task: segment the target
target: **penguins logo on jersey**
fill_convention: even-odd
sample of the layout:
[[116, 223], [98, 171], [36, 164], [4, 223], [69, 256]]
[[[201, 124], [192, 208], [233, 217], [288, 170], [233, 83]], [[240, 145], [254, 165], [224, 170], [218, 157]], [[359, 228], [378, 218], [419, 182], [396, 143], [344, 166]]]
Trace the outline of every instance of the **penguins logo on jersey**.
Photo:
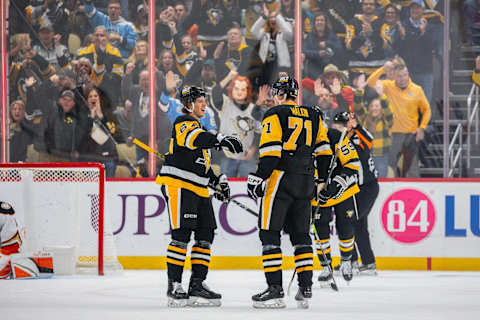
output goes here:
[[348, 210], [347, 209], [346, 214], [349, 218], [352, 218], [354, 211], [352, 210]]

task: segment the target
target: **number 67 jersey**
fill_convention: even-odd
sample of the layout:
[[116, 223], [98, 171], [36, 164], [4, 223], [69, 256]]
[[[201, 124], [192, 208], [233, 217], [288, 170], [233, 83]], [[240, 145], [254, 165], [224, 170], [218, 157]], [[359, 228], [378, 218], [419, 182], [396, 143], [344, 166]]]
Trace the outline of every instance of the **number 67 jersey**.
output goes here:
[[[272, 174], [273, 170], [278, 170], [293, 174], [314, 175], [314, 158], [325, 157], [329, 160], [332, 154], [327, 135], [328, 129], [323, 121], [321, 113], [314, 108], [288, 103], [273, 107], [265, 113], [262, 123], [262, 132], [259, 145], [259, 151], [260, 159], [257, 172], [257, 175], [266, 180]], [[321, 161], [325, 163], [328, 165], [328, 161]]]

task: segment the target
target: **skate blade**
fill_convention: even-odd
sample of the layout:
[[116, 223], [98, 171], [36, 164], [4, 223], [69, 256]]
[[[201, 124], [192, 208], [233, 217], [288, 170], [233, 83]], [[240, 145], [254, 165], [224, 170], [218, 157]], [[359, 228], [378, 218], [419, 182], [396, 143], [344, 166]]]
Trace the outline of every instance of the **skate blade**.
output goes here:
[[182, 308], [187, 306], [188, 300], [189, 299], [174, 299], [170, 297], [169, 296], [167, 306], [170, 308]]
[[359, 274], [361, 276], [377, 276], [378, 274], [376, 270], [372, 271], [371, 270], [369, 271], [360, 271]]
[[188, 306], [193, 307], [220, 307], [221, 305], [221, 300], [219, 299], [208, 299], [200, 297], [190, 297], [188, 300]]
[[276, 309], [285, 308], [286, 306], [283, 300], [284, 299], [272, 299], [268, 301], [255, 301], [253, 302], [253, 306], [254, 308], [263, 309]]
[[308, 309], [309, 307], [309, 299], [304, 299], [302, 300], [297, 300], [297, 308], [302, 309]]

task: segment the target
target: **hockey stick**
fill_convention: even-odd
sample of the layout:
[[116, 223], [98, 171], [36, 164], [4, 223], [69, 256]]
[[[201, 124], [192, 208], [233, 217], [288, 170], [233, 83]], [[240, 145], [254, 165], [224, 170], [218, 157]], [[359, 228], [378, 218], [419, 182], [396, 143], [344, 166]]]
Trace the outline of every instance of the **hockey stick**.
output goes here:
[[[327, 186], [330, 180], [331, 176], [333, 172], [333, 168], [338, 156], [338, 152], [340, 148], [347, 133], [347, 131], [346, 127], [344, 127], [338, 145], [337, 149], [335, 153], [334, 158], [333, 156], [329, 165], [328, 174], [328, 176], [325, 184], [324, 182], [321, 189], [325, 189]], [[288, 286], [287, 291], [287, 295], [290, 295], [290, 290], [294, 280], [296, 273], [296, 268], [294, 268], [293, 273]], [[331, 284], [332, 289], [336, 291], [338, 291], [338, 287], [336, 285], [335, 280], [332, 280], [335, 282]], [[318, 212], [320, 205], [316, 206], [312, 221], [318, 213]], [[333, 271], [329, 265], [330, 272], [332, 273], [332, 278], [333, 276]], [[322, 250], [325, 261], [327, 260], [325, 255]], [[315, 226], [314, 228], [315, 232], [313, 233], [318, 236], [316, 233]]]
[[[139, 140], [135, 138], [134, 140], [133, 138], [133, 143], [145, 150], [152, 153], [158, 157], [162, 159], [165, 159], [165, 155], [164, 155], [145, 144]], [[258, 217], [258, 213], [248, 207], [244, 204], [236, 200], [231, 198], [226, 198], [227, 202], [232, 202], [249, 213], [257, 217]], [[213, 186], [209, 185], [207, 186], [215, 191], [219, 192], [221, 191]]]
[[[327, 265], [332, 276], [331, 282], [330, 283], [330, 287], [335, 291], [339, 291], [334, 277], [332, 268], [330, 264]], [[315, 225], [313, 225], [314, 235], [316, 242], [317, 240], [319, 244], [320, 242], [320, 241]], [[320, 249], [324, 261], [328, 262], [326, 255], [322, 249]]]
[[[337, 149], [335, 152], [334, 158], [333, 156], [329, 165], [328, 174], [327, 178], [324, 184], [323, 185], [322, 190], [326, 189], [329, 183], [333, 172], [334, 166], [338, 157], [338, 153], [342, 145], [344, 140], [347, 133], [347, 128], [345, 127], [344, 126], [341, 136], [337, 145], [338, 145]], [[321, 205], [317, 205], [313, 217], [314, 220], [318, 213], [320, 206]]]
[[136, 138], [134, 138], [132, 142], [139, 147], [147, 151], [152, 153], [158, 157], [159, 158], [165, 160], [165, 155], [164, 155], [150, 147], [142, 142]]

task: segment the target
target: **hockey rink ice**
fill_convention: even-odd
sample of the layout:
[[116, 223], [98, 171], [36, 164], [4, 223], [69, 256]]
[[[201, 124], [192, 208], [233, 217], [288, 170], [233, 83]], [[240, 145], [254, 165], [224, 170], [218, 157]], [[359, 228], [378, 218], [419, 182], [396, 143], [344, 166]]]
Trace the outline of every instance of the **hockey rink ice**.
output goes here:
[[[480, 319], [480, 272], [379, 271], [378, 277], [364, 276], [355, 277], [348, 286], [342, 277], [336, 277], [340, 292], [335, 292], [329, 288], [320, 288], [315, 282], [310, 309], [304, 310], [297, 309], [294, 297], [296, 290], [296, 280], [290, 296], [286, 296], [287, 308], [278, 310], [258, 310], [252, 308], [250, 297], [266, 287], [262, 270], [244, 271], [211, 271], [206, 282], [212, 289], [223, 295], [221, 308], [197, 308], [167, 309], [166, 304], [166, 274], [164, 270], [135, 271], [127, 270], [120, 276], [66, 276], [43, 280], [12, 280], [0, 281], [0, 319], [17, 320], [47, 319], [51, 320], [102, 319], [126, 320], [141, 319], [161, 320], [174, 319], [230, 320], [237, 319], [292, 319], [296, 320], [311, 319], [353, 320], [364, 319], [433, 319]], [[284, 275], [284, 286], [285, 292], [291, 275], [292, 270], [285, 270]], [[190, 271], [185, 271], [184, 276], [184, 285], [188, 280]]]

